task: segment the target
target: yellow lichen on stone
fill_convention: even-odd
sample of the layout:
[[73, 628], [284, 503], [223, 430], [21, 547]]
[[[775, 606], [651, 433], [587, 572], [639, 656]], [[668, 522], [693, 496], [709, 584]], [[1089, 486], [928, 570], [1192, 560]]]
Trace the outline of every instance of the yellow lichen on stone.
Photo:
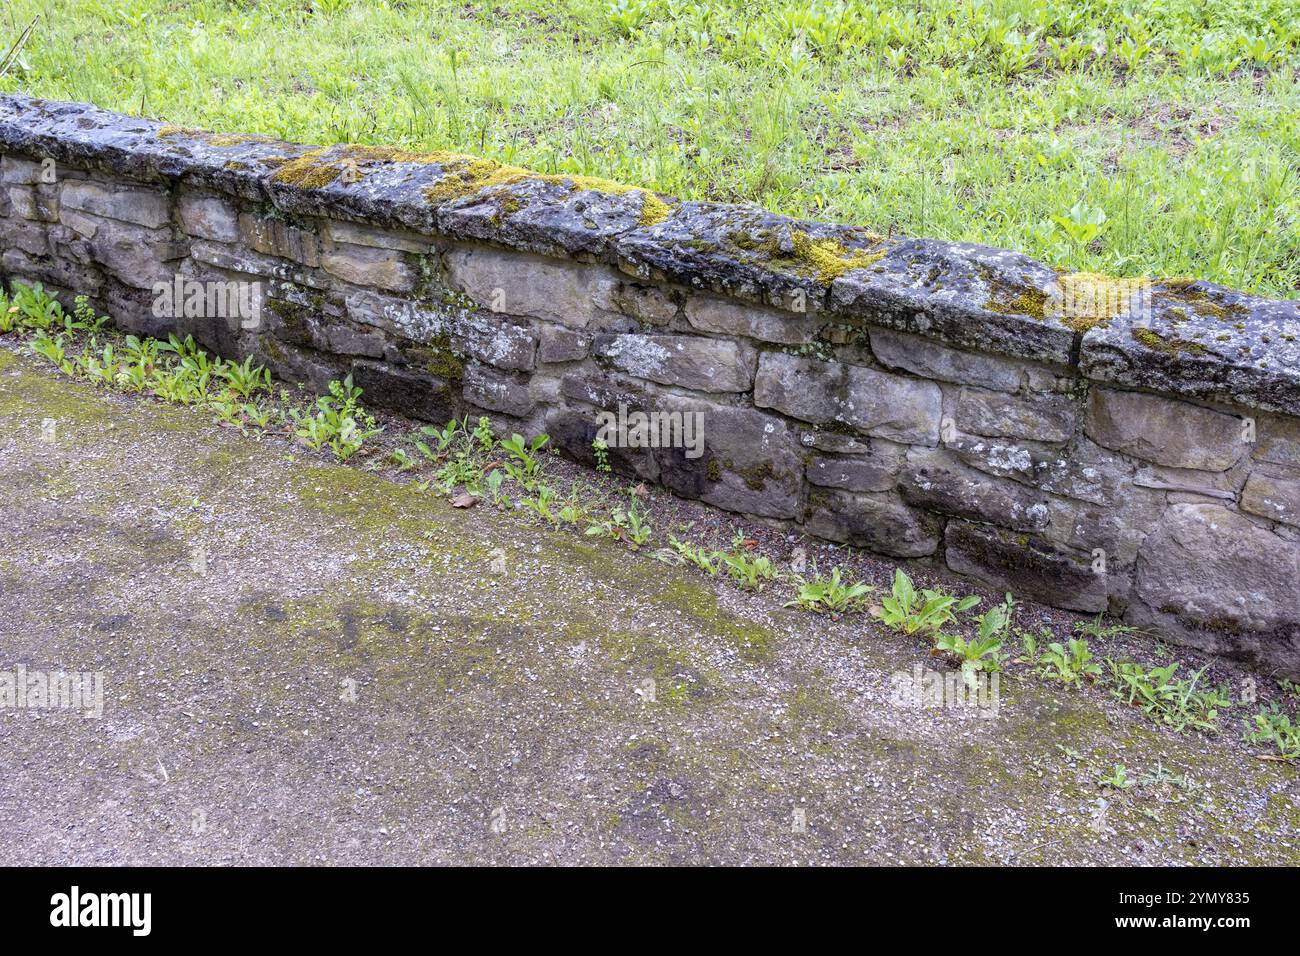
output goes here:
[[819, 280], [828, 283], [854, 269], [865, 269], [885, 256], [884, 250], [869, 253], [863, 252], [851, 252], [839, 241], [832, 239], [812, 239], [807, 233], [796, 230], [791, 234], [795, 257], [813, 270]]
[[297, 158], [285, 161], [271, 176], [272, 181], [304, 188], [321, 188], [333, 182], [342, 173], [342, 166], [336, 163], [321, 162], [321, 158], [328, 150], [321, 148], [303, 154]]

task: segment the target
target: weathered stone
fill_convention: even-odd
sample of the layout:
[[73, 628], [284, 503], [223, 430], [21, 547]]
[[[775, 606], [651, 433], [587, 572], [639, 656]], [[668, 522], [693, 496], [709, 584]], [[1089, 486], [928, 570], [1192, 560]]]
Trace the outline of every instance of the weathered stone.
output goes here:
[[1010, 392], [1018, 391], [1022, 380], [1022, 369], [1016, 363], [989, 355], [947, 347], [924, 337], [882, 329], [871, 329], [870, 334], [871, 348], [877, 359], [885, 366], [906, 371], [926, 378]]
[[1046, 528], [1049, 518], [1046, 498], [1034, 490], [1013, 482], [996, 479], [960, 465], [944, 451], [909, 452], [900, 485], [901, 494], [908, 504], [930, 511], [994, 523], [1013, 530], [1034, 531]]
[[748, 390], [754, 382], [756, 354], [752, 346], [730, 340], [688, 336], [650, 334], [598, 334], [593, 341], [593, 354], [613, 367], [636, 377], [659, 383], [707, 392], [740, 392]]
[[1255, 422], [1256, 430], [1253, 456], [1257, 460], [1300, 469], [1300, 419], [1275, 415], [1260, 415]]
[[[545, 426], [554, 446], [576, 461], [593, 468], [597, 465], [593, 444], [601, 430], [601, 423], [594, 409], [553, 408], [546, 413]], [[610, 468], [618, 474], [653, 481], [659, 478], [659, 465], [651, 448], [624, 448], [615, 446], [607, 449], [606, 454]]]
[[245, 243], [258, 252], [292, 260], [308, 267], [318, 267], [321, 263], [321, 240], [315, 233], [296, 227], [278, 218], [257, 216], [242, 212], [238, 218], [239, 234]]
[[1092, 329], [1083, 338], [1079, 359], [1080, 370], [1091, 379], [1129, 387], [1154, 390], [1204, 400], [1300, 415], [1300, 302], [1261, 299], [1204, 281], [1171, 280], [1155, 284], [1148, 297], [1150, 306], [1136, 316], [1121, 316]]
[[938, 442], [942, 402], [941, 392], [936, 384], [903, 377], [864, 368], [768, 351], [761, 356], [754, 386], [754, 401], [756, 405], [775, 409], [798, 419], [816, 424], [835, 422], [849, 426], [861, 433], [909, 443], [934, 445]]
[[[1127, 571], [1134, 565], [1140, 546], [1159, 520], [1166, 507], [1165, 494], [1153, 490], [1131, 489], [1112, 506], [1100, 506], [1090, 502], [1054, 497], [1047, 500], [1050, 516], [1046, 537], [1072, 550], [1102, 558], [1106, 572]], [[1119, 589], [1111, 588], [1112, 595], [1123, 596]], [[1093, 555], [1098, 548], [1105, 554]]]
[[858, 455], [867, 454], [877, 445], [889, 445], [893, 450], [906, 447], [879, 440], [870, 443], [865, 439], [832, 431], [806, 430], [800, 432], [800, 443], [806, 448], [814, 448], [820, 451], [836, 454]]
[[1027, 443], [1009, 443], [957, 433], [946, 446], [963, 463], [998, 477], [1008, 477], [1051, 493], [1103, 505], [1110, 504], [1133, 477], [1135, 469], [1131, 463], [1083, 438], [1078, 438], [1069, 451]]
[[37, 185], [39, 186], [8, 186], [7, 193], [13, 213], [24, 219], [51, 223], [59, 221], [59, 195], [56, 187]]
[[843, 457], [820, 454], [811, 455], [807, 463], [806, 476], [809, 483], [820, 487], [859, 492], [880, 492], [892, 489], [896, 483], [903, 456], [897, 453], [884, 452], [862, 457]]
[[652, 400], [646, 393], [644, 387], [603, 372], [594, 368], [583, 366], [563, 376], [561, 382], [561, 394], [570, 401], [587, 404], [603, 410], [617, 411], [620, 405], [632, 410], [649, 410], [649, 405]]
[[[259, 335], [254, 343], [252, 353], [256, 362], [268, 368], [276, 378], [303, 383], [312, 391], [318, 394], [328, 394], [330, 382], [344, 378], [350, 370], [347, 362], [339, 357], [283, 343], [268, 335]], [[377, 396], [366, 394], [363, 400], [368, 404], [382, 405]], [[354, 383], [361, 385], [361, 381], [354, 377]]]
[[462, 396], [466, 402], [478, 407], [516, 417], [527, 416], [534, 408], [534, 401], [526, 385], [510, 375], [477, 363], [472, 363], [464, 369]]
[[1068, 366], [1075, 339], [1075, 330], [1046, 308], [1060, 289], [1055, 271], [1019, 253], [973, 244], [906, 238], [888, 245], [882, 258], [868, 268], [848, 272], [831, 283], [830, 309], [862, 324], [924, 335], [959, 347]]
[[43, 178], [43, 168], [40, 162], [9, 155], [0, 157], [0, 182], [5, 184], [28, 185], [34, 185], [40, 183]]
[[401, 253], [394, 251], [369, 247], [336, 244], [321, 257], [321, 264], [325, 271], [355, 285], [370, 286], [385, 290], [403, 292], [413, 290], [417, 274]]
[[321, 331], [324, 348], [337, 354], [377, 358], [385, 357], [387, 350], [387, 340], [380, 332], [373, 330], [362, 330], [347, 324], [332, 324], [324, 327]]
[[191, 236], [222, 242], [234, 242], [240, 239], [240, 231], [237, 211], [232, 204], [220, 196], [185, 191], [177, 198], [177, 214], [182, 230]]
[[442, 378], [359, 358], [352, 365], [353, 382], [364, 391], [364, 402], [434, 423], [444, 424], [457, 415], [459, 408], [458, 396], [453, 390], [453, 384]]
[[6, 245], [19, 249], [32, 256], [42, 256], [49, 253], [49, 233], [46, 226], [38, 222], [17, 221], [5, 224], [4, 239]]
[[[1274, 521], [1300, 527], [1300, 481], [1278, 478], [1256, 471], [1248, 479], [1241, 495], [1241, 509], [1262, 516]], [[1296, 585], [1300, 589], [1300, 580]]]
[[431, 248], [431, 239], [417, 234], [387, 229], [379, 229], [352, 222], [333, 219], [323, 219], [321, 225], [323, 236], [334, 242], [421, 254], [428, 253]]
[[962, 387], [958, 397], [956, 412], [956, 424], [962, 431], [989, 437], [1013, 438], [1050, 443], [1067, 441], [1074, 433], [1076, 421], [1075, 403], [1067, 397], [1047, 394], [1033, 394], [1014, 396], [1002, 392]]
[[167, 194], [159, 191], [121, 186], [110, 186], [88, 181], [71, 181], [63, 184], [60, 200], [63, 206], [89, 213], [150, 228], [158, 228], [170, 222], [170, 201]]
[[1085, 426], [1086, 434], [1101, 446], [1162, 465], [1211, 471], [1224, 471], [1233, 466], [1248, 449], [1241, 418], [1179, 401], [1146, 394], [1094, 387], [1091, 392]]
[[804, 527], [807, 532], [818, 537], [868, 549], [874, 552], [901, 558], [923, 557], [935, 553], [940, 539], [941, 521], [934, 516], [910, 509], [900, 501], [896, 494], [862, 494], [845, 491], [816, 489], [810, 492]]
[[596, 303], [607, 300], [617, 279], [606, 269], [485, 248], [461, 248], [446, 253], [444, 260], [451, 285], [483, 307], [492, 311], [547, 320], [576, 328], [583, 328], [609, 314]]
[[240, 245], [219, 243], [208, 240], [195, 240], [190, 251], [191, 257], [198, 262], [229, 272], [277, 280], [299, 286], [307, 286], [317, 289], [327, 288], [330, 284], [329, 278], [319, 271], [288, 261], [265, 255], [245, 249]]
[[69, 209], [65, 209], [60, 211], [60, 222], [83, 238], [89, 239], [94, 237], [98, 231], [101, 219]]
[[1137, 623], [1158, 627], [1167, 638], [1212, 652], [1237, 656], [1278, 669], [1285, 677], [1300, 677], [1300, 544], [1288, 541], [1218, 504], [1177, 504], [1170, 507], [1155, 530], [1142, 545], [1134, 591], [1140, 600], [1130, 608], [1129, 617]]
[[660, 469], [660, 481], [683, 497], [696, 498], [729, 511], [772, 518], [793, 518], [799, 514], [802, 468], [796, 434], [781, 419], [747, 408], [738, 408], [684, 400], [671, 396], [656, 396], [652, 411], [663, 413], [698, 414], [699, 433], [703, 440], [703, 448], [672, 447], [659, 449], [654, 453]]
[[184, 258], [189, 250], [186, 245], [133, 225], [118, 221], [101, 219], [93, 239], [88, 241], [95, 261], [102, 265], [124, 284], [140, 288], [151, 288], [158, 282], [171, 282], [177, 273], [176, 261]]
[[951, 520], [945, 530], [945, 560], [950, 569], [1011, 592], [1018, 598], [1089, 613], [1104, 611], [1109, 606], [1110, 576], [1092, 571], [1092, 555], [1072, 552], [1041, 536], [1025, 534], [959, 520]]
[[537, 359], [543, 363], [567, 362], [581, 359], [587, 356], [591, 343], [591, 336], [571, 329], [544, 324], [540, 331]]
[[675, 318], [678, 306], [672, 294], [652, 286], [645, 286], [623, 281], [597, 284], [595, 291], [595, 303], [602, 309], [623, 314], [655, 326], [666, 326]]
[[1135, 470], [1132, 480], [1133, 486], [1171, 492], [1199, 494], [1233, 502], [1246, 477], [1247, 463], [1243, 461], [1227, 471], [1211, 472], [1194, 469], [1171, 468], [1158, 465], [1142, 465]]
[[685, 315], [691, 326], [704, 332], [753, 338], [759, 341], [782, 344], [804, 344], [812, 341], [820, 324], [807, 316], [766, 307], [704, 296], [693, 296], [686, 301]]

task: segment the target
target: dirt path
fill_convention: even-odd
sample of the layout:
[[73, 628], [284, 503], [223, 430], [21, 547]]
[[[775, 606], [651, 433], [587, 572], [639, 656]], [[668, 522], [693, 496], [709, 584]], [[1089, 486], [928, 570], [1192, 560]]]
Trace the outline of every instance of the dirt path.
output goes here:
[[[891, 679], [929, 661], [921, 647], [864, 622], [831, 623], [619, 549], [544, 530], [489, 509], [457, 510], [430, 494], [213, 426], [197, 413], [94, 392], [0, 349], [0, 670], [105, 672], [102, 719], [51, 709], [0, 709], [0, 858], [13, 863], [561, 863], [1300, 862], [1300, 792], [1295, 768], [1256, 760], [1234, 740], [1156, 731], [1130, 710], [1032, 679], [1003, 679], [995, 717], [973, 708], [914, 709], [891, 703]], [[1118, 762], [1133, 776], [1185, 775], [1188, 787], [1158, 782], [1120, 792], [1097, 783]]]

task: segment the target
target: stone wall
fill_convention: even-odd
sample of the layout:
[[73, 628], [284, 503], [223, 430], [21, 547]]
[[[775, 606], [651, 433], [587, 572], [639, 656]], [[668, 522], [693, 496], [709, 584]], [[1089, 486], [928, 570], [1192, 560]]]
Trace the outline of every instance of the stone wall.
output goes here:
[[[88, 295], [124, 329], [156, 335], [187, 333], [228, 357], [254, 356], [280, 376], [319, 388], [350, 371], [370, 402], [438, 423], [460, 414], [488, 414], [500, 429], [548, 433], [568, 455], [592, 463], [599, 411], [702, 412], [703, 454], [681, 447], [611, 447], [614, 468], [716, 506], [901, 559], [925, 559], [1051, 605], [1089, 612], [1108, 610], [1181, 641], [1300, 677], [1300, 309], [1187, 278], [1144, 283], [1062, 274], [1014, 252], [962, 244], [874, 235], [865, 229], [787, 219], [753, 208], [679, 201], [619, 184], [534, 174], [470, 157], [345, 146], [318, 149], [256, 137], [185, 130], [75, 104], [0, 97], [0, 264], [6, 278]], [[158, 288], [178, 278], [254, 284], [257, 318], [159, 315]]]

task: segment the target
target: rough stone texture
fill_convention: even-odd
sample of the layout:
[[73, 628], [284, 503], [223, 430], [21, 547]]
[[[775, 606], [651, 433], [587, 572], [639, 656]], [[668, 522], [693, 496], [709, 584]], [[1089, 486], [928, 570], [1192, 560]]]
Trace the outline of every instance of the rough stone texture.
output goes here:
[[1023, 396], [1011, 396], [1001, 392], [970, 388], [962, 388], [959, 395], [955, 423], [963, 431], [988, 437], [1015, 438], [1049, 443], [1066, 441], [1074, 434], [1076, 421], [1075, 403], [1067, 397], [1048, 394], [1031, 394]]
[[823, 454], [809, 455], [806, 473], [809, 483], [820, 487], [859, 492], [873, 491], [877, 492], [890, 490], [895, 486], [902, 463], [902, 455], [881, 454], [868, 457], [846, 457]]
[[790, 345], [807, 343], [813, 340], [819, 324], [805, 316], [774, 309], [712, 297], [696, 296], [687, 301], [685, 312], [686, 317], [691, 326], [701, 331], [725, 335], [750, 337], [759, 341]]
[[1045, 496], [1020, 484], [990, 477], [958, 464], [944, 451], [924, 451], [910, 455], [901, 486], [902, 498], [915, 507], [944, 514], [989, 521], [1014, 530], [1037, 531], [1048, 526], [1049, 512]]
[[594, 338], [593, 353], [616, 369], [653, 382], [707, 392], [745, 392], [753, 385], [756, 356], [753, 347], [741, 342], [690, 336], [628, 334], [620, 335], [602, 334]]
[[606, 300], [616, 280], [603, 271], [587, 266], [532, 257], [486, 248], [454, 249], [445, 255], [444, 260], [452, 286], [470, 297], [477, 305], [494, 311], [546, 320], [577, 328], [600, 322], [609, 312], [597, 305], [598, 300]]
[[65, 183], [62, 189], [61, 203], [70, 208], [151, 228], [159, 228], [170, 221], [170, 198], [164, 193], [152, 190], [117, 188], [86, 181]]
[[684, 497], [695, 498], [728, 510], [771, 518], [793, 519], [799, 514], [802, 465], [796, 432], [782, 419], [750, 409], [667, 399], [654, 402], [656, 408], [668, 411], [699, 412], [704, 442], [703, 454], [691, 459], [684, 448], [657, 449], [655, 453], [662, 483]]
[[234, 242], [240, 240], [239, 215], [230, 202], [220, 196], [186, 192], [177, 198], [177, 214], [182, 230], [191, 236], [222, 242]]
[[1300, 480], [1290, 480], [1273, 477], [1258, 471], [1249, 476], [1241, 495], [1241, 506], [1243, 510], [1292, 526], [1300, 527]]
[[1134, 621], [1158, 627], [1163, 634], [1210, 651], [1237, 656], [1296, 675], [1300, 650], [1300, 544], [1286, 540], [1219, 504], [1174, 504], [1144, 544], [1139, 559], [1135, 590], [1137, 600], [1128, 614]]
[[990, 526], [955, 520], [948, 523], [945, 538], [945, 557], [950, 569], [1006, 588], [1015, 594], [1061, 607], [1092, 613], [1108, 609], [1109, 576], [1093, 572], [1090, 554], [1072, 552], [1036, 535], [1020, 534]]
[[900, 558], [917, 558], [933, 554], [939, 545], [941, 522], [933, 516], [909, 508], [894, 494], [860, 494], [844, 491], [818, 489], [810, 493], [808, 514], [805, 525], [809, 532], [817, 536]]
[[1001, 358], [944, 346], [924, 337], [875, 328], [870, 335], [871, 349], [878, 360], [887, 367], [942, 381], [969, 384], [985, 388], [1013, 392], [1020, 387], [1023, 376], [1022, 368], [1015, 363]]
[[1239, 417], [1156, 396], [1095, 387], [1091, 393], [1085, 427], [1087, 435], [1102, 446], [1162, 465], [1225, 472], [1248, 451]]
[[754, 388], [754, 404], [775, 409], [793, 417], [815, 424], [840, 423], [865, 434], [909, 443], [934, 444], [938, 441], [943, 396], [937, 385], [861, 367], [792, 356], [784, 353], [767, 352], [762, 355]]
[[[321, 390], [350, 371], [368, 401], [436, 422], [484, 413], [499, 428], [549, 431], [556, 448], [590, 465], [600, 410], [702, 411], [704, 455], [688, 458], [685, 447], [608, 449], [615, 471], [736, 512], [900, 558], [926, 557], [1027, 596], [1073, 609], [1123, 611], [1188, 638], [1300, 674], [1295, 637], [1295, 549], [1300, 546], [1300, 360], [1297, 307], [1189, 280], [1154, 281], [1143, 308], [1099, 319], [1087, 333], [1065, 319], [1066, 276], [1013, 252], [968, 244], [875, 235], [863, 228], [792, 219], [752, 208], [658, 198], [643, 190], [523, 173], [482, 189], [467, 179], [464, 161], [341, 144], [318, 150], [265, 137], [204, 134], [79, 105], [0, 95], [0, 269], [3, 279], [42, 283], [67, 303], [84, 293], [122, 328], [149, 335], [188, 334], [234, 359], [252, 354], [277, 374]], [[211, 317], [167, 318], [152, 314], [152, 284], [177, 277], [257, 283], [263, 323], [252, 331]], [[1104, 551], [1105, 575], [1090, 566]]]

